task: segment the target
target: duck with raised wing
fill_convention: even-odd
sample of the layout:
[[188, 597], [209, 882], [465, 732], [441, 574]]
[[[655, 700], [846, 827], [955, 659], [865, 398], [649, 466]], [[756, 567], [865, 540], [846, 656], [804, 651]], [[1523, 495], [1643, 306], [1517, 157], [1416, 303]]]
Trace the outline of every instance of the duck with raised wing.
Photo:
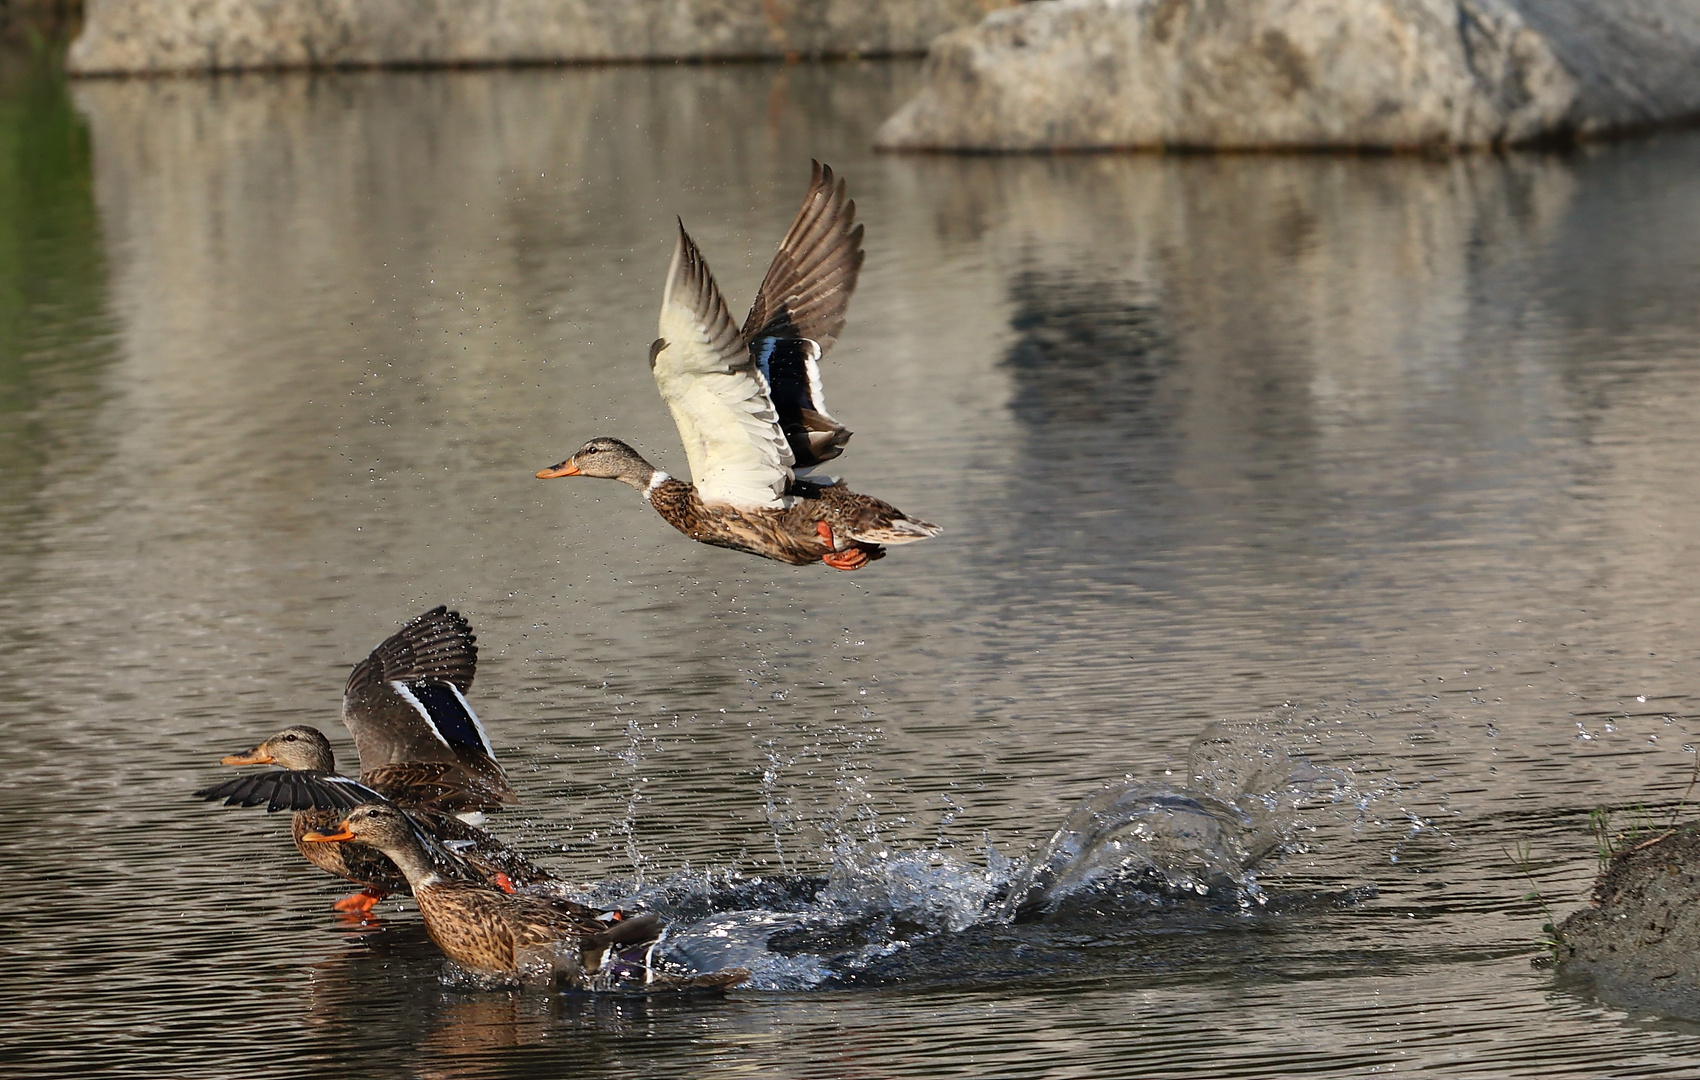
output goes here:
[[650, 368], [682, 439], [693, 483], [671, 478], [617, 438], [594, 438], [563, 462], [535, 473], [537, 477], [590, 476], [619, 480], [637, 489], [665, 520], [694, 540], [797, 565], [820, 562], [840, 570], [855, 570], [884, 555], [884, 547], [934, 537], [941, 528], [873, 497], [851, 491], [837, 479], [810, 480], [796, 474], [839, 456], [852, 433], [826, 412], [818, 365], [843, 328], [847, 307], [863, 261], [863, 227], [854, 224], [855, 206], [830, 168], [816, 162], [804, 204], [782, 241], [741, 330], [734, 321], [705, 260], [682, 223], [665, 284], [657, 339], [650, 347]]
[[699, 975], [667, 969], [654, 955], [664, 925], [656, 915], [599, 910], [559, 899], [507, 894], [473, 882], [442, 876], [406, 815], [391, 805], [364, 805], [350, 812], [333, 830], [307, 832], [305, 843], [330, 845], [363, 844], [382, 852], [406, 875], [429, 936], [458, 966], [486, 979], [587, 990], [652, 992], [670, 990], [721, 989], [746, 981], [748, 970], [732, 969]]
[[435, 793], [434, 785], [421, 790], [396, 783], [394, 769], [380, 775], [385, 792], [336, 773], [333, 749], [324, 734], [311, 726], [297, 725], [281, 731], [247, 753], [225, 756], [222, 765], [276, 764], [280, 769], [245, 775], [194, 793], [207, 801], [223, 799], [226, 806], [266, 806], [269, 811], [292, 810], [292, 839], [303, 856], [320, 869], [358, 884], [362, 890], [335, 903], [335, 909], [363, 915], [388, 894], [409, 892], [405, 876], [382, 854], [362, 844], [335, 846], [303, 843], [304, 834], [333, 827], [350, 808], [367, 804], [396, 804], [431, 843], [431, 851], [442, 872], [508, 889], [553, 880], [554, 876], [488, 832], [456, 816], [419, 803]]
[[446, 872], [508, 887], [553, 879], [549, 873], [459, 815], [474, 816], [517, 799], [466, 696], [476, 669], [476, 640], [463, 616], [439, 606], [408, 622], [353, 669], [343, 696], [343, 718], [355, 740], [362, 766], [360, 780], [337, 775], [332, 747], [321, 731], [303, 724], [286, 728], [248, 752], [222, 758], [224, 765], [274, 764], [282, 769], [244, 776], [195, 792], [200, 798], [225, 800], [225, 805], [266, 805], [269, 811], [293, 810], [292, 834], [298, 849], [314, 866], [362, 885], [361, 891], [336, 903], [336, 909], [364, 914], [388, 894], [407, 891], [406, 877], [386, 857], [360, 844], [334, 847], [302, 842], [306, 832], [325, 830], [353, 807], [369, 803], [394, 803], [433, 844]]

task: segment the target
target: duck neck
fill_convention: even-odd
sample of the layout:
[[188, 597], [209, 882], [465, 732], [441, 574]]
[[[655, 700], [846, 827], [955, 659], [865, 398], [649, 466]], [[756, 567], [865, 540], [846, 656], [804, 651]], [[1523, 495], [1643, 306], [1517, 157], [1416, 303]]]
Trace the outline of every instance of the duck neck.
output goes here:
[[659, 486], [671, 478], [669, 474], [655, 467], [634, 453], [638, 467], [621, 474], [616, 478], [637, 490], [648, 501]]
[[663, 484], [672, 479], [669, 473], [658, 469], [651, 469], [649, 477], [640, 488], [640, 493], [647, 503], [651, 500], [656, 490]]
[[398, 867], [415, 890], [435, 884], [441, 876], [416, 839], [410, 837], [389, 839], [381, 845], [374, 845]]

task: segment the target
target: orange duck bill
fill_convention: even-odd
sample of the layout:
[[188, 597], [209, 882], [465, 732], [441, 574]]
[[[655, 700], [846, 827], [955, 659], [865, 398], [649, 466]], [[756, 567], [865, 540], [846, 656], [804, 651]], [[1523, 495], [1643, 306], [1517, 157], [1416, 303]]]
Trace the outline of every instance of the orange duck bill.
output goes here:
[[245, 753], [229, 755], [222, 758], [220, 763], [227, 766], [238, 765], [273, 764], [275, 759], [260, 748]]
[[310, 830], [302, 835], [301, 839], [305, 841], [318, 842], [337, 842], [357, 839], [350, 829], [346, 820], [338, 824], [336, 833], [325, 833], [314, 830]]
[[570, 458], [554, 466], [540, 470], [535, 474], [536, 478], [543, 479], [581, 475], [581, 471]]

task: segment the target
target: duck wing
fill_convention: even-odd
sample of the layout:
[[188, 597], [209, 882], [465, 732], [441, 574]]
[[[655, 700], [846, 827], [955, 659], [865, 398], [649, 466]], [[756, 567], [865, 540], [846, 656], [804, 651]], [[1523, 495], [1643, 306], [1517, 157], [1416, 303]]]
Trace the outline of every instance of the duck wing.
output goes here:
[[771, 399], [799, 469], [838, 457], [852, 433], [826, 412], [818, 362], [832, 346], [842, 329], [865, 253], [862, 248], [863, 226], [854, 224], [855, 204], [846, 198], [846, 184], [828, 167], [814, 160], [810, 185], [802, 206], [772, 260], [741, 332], [752, 357], [769, 385]]
[[407, 622], [353, 669], [343, 695], [343, 719], [354, 739], [360, 757], [362, 778], [397, 801], [408, 801], [396, 785], [385, 777], [385, 771], [400, 766], [432, 766], [430, 782], [463, 796], [446, 802], [440, 793], [417, 801], [464, 809], [487, 808], [516, 799], [483, 728], [465, 696], [476, 668], [476, 639], [463, 616], [439, 606]]
[[451, 814], [427, 809], [409, 809], [407, 815], [417, 834], [428, 838], [460, 863], [470, 867], [479, 881], [493, 882], [499, 873], [507, 876], [512, 885], [521, 886], [555, 880], [554, 875], [493, 835]]
[[650, 953], [661, 937], [666, 925], [653, 913], [628, 914], [585, 907], [567, 900], [527, 895], [515, 895], [501, 898], [502, 918], [513, 941], [516, 958], [547, 956], [553, 958], [558, 969], [570, 973], [572, 982], [585, 989], [623, 986], [636, 978], [646, 981], [652, 976], [649, 966]]
[[784, 494], [791, 482], [793, 458], [766, 382], [730, 314], [704, 257], [681, 223], [664, 290], [656, 343], [652, 344], [650, 363], [659, 391], [669, 407], [685, 449], [696, 493], [703, 502], [745, 510], [784, 508]]
[[598, 918], [601, 912], [570, 901], [529, 894], [515, 894], [501, 897], [498, 901], [503, 919], [517, 946], [522, 947], [565, 941], [594, 945], [603, 943], [609, 923]]
[[366, 803], [382, 803], [386, 801], [380, 793], [353, 779], [330, 773], [304, 770], [274, 770], [266, 772], [244, 775], [214, 786], [196, 791], [195, 796], [209, 801], [223, 799], [226, 806], [256, 806], [265, 803], [269, 812], [283, 810], [351, 810]]
[[411, 811], [433, 811], [448, 814], [494, 809], [503, 802], [517, 801], [507, 786], [504, 773], [499, 786], [489, 772], [494, 761], [478, 752], [457, 748], [457, 759], [452, 761], [404, 762], [383, 765], [361, 773], [361, 782], [385, 795], [391, 801]]
[[465, 618], [441, 604], [403, 624], [398, 630], [372, 650], [371, 654], [351, 672], [347, 689], [352, 690], [370, 680], [422, 680], [453, 685], [464, 694], [470, 690], [475, 674], [477, 658], [476, 638]]

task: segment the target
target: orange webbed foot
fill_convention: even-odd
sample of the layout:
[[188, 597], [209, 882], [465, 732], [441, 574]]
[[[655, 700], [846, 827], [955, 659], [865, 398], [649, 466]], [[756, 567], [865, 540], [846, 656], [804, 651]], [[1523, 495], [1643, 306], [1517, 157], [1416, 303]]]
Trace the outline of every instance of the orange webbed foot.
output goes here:
[[499, 889], [505, 893], [512, 894], [518, 891], [510, 877], [504, 872], [497, 871], [493, 876], [492, 881]]
[[816, 532], [828, 546], [829, 551], [821, 556], [821, 562], [836, 569], [848, 571], [858, 569], [866, 565], [870, 560], [866, 552], [859, 547], [854, 545], [841, 551], [829, 549], [836, 548], [836, 541], [830, 525], [825, 521], [816, 523]]
[[358, 915], [362, 917], [368, 916], [374, 906], [385, 898], [389, 894], [369, 888], [365, 888], [338, 901], [333, 906], [334, 910]]
[[870, 560], [867, 554], [859, 548], [853, 547], [841, 552], [833, 552], [822, 556], [821, 561], [827, 565], [839, 570], [848, 571], [859, 569], [867, 564]]

